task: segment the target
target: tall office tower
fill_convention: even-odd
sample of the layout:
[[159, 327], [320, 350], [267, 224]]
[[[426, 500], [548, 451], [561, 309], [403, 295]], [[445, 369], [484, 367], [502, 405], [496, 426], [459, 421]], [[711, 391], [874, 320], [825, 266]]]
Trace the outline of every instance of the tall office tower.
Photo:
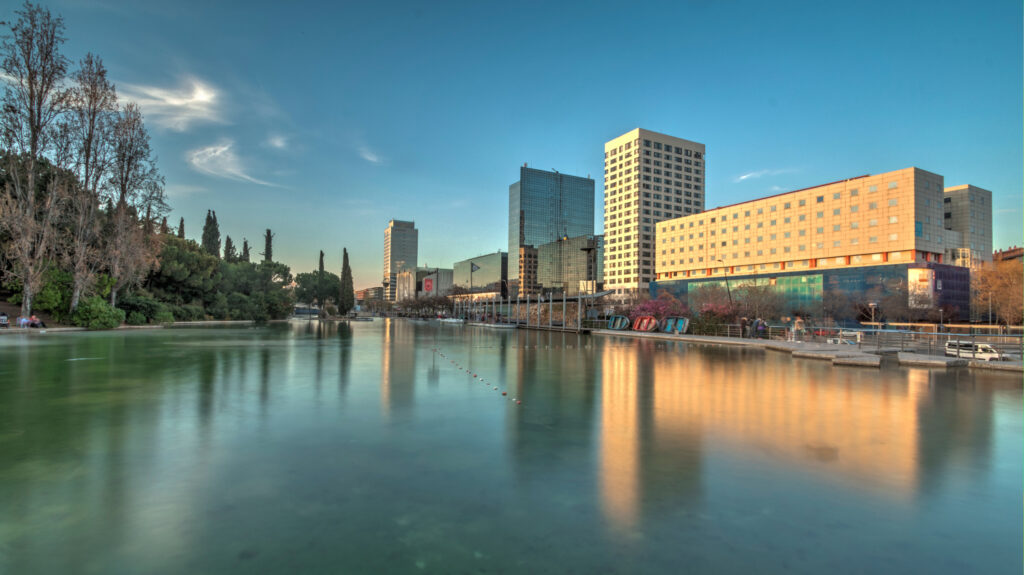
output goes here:
[[613, 291], [620, 296], [640, 293], [647, 290], [650, 281], [655, 280], [655, 225], [664, 220], [702, 212], [705, 204], [705, 145], [698, 143], [638, 128], [605, 143], [604, 228], [604, 289]]
[[395, 220], [391, 220], [385, 230], [383, 283], [384, 287], [384, 300], [389, 301], [396, 301], [397, 289], [397, 274], [406, 269], [416, 270], [418, 262], [418, 233], [413, 222]]
[[567, 237], [590, 236], [594, 235], [594, 179], [528, 168], [525, 164], [520, 170], [520, 180], [509, 186], [509, 253], [508, 278], [518, 284], [520, 276], [519, 263], [520, 247], [525, 246], [537, 247]]
[[945, 188], [943, 196], [944, 218], [944, 228], [952, 232], [947, 235], [946, 249], [948, 263], [974, 268], [984, 263], [992, 262], [992, 192], [972, 185], [962, 185]]

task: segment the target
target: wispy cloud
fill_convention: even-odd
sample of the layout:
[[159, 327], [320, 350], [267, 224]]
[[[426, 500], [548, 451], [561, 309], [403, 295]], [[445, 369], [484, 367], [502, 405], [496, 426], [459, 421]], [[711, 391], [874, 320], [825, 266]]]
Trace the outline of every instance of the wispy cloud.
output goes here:
[[269, 186], [277, 186], [275, 184], [258, 179], [247, 173], [240, 158], [233, 152], [234, 142], [230, 140], [225, 140], [215, 144], [186, 152], [186, 160], [195, 170], [211, 176]]
[[139, 104], [147, 118], [159, 126], [169, 130], [181, 132], [186, 130], [194, 124], [206, 122], [225, 123], [220, 106], [222, 98], [214, 87], [195, 78], [187, 78], [177, 88], [167, 88], [155, 86], [132, 84], [123, 84], [118, 88], [126, 98]]
[[272, 148], [280, 150], [284, 150], [288, 148], [289, 144], [288, 138], [281, 135], [271, 134], [265, 142], [265, 145]]
[[383, 163], [383, 158], [381, 157], [367, 146], [365, 145], [359, 145], [358, 150], [359, 156], [363, 159], [371, 163], [375, 164], [379, 164]]
[[766, 169], [745, 173], [735, 177], [733, 181], [736, 183], [768, 176], [783, 175], [781, 174], [793, 173], [797, 171], [796, 169], [788, 168], [784, 169]]

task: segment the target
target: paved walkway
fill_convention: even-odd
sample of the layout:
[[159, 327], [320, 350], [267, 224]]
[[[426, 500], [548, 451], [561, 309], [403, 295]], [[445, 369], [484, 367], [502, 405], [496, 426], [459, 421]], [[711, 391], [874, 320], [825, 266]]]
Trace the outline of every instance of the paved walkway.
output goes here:
[[812, 342], [796, 342], [776, 340], [736, 338], [719, 336], [682, 335], [653, 332], [618, 331], [602, 329], [594, 329], [591, 334], [614, 336], [668, 340], [690, 343], [724, 345], [755, 348], [789, 353], [795, 358], [830, 361], [835, 365], [865, 367], [880, 367], [882, 356], [893, 356], [900, 365], [943, 368], [968, 366], [974, 368], [992, 369], [1019, 372], [1024, 372], [1024, 362], [1018, 361], [989, 362], [950, 357], [902, 352], [895, 348], [874, 349], [869, 347], [859, 348], [855, 345]]

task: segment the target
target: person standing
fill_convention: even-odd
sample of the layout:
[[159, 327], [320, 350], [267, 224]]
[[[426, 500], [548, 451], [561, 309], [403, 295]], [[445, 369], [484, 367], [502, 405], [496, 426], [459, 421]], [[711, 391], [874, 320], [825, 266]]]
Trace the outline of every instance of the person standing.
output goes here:
[[796, 341], [803, 341], [804, 323], [802, 316], [797, 315], [793, 323], [794, 339]]

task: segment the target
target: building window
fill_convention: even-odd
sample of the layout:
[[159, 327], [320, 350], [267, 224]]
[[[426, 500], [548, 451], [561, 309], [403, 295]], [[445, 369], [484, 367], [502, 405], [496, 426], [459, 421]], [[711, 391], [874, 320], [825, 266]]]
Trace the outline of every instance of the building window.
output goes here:
[[837, 192], [833, 194], [833, 199], [835, 200], [839, 200], [841, 197], [841, 193]]
[[824, 196], [817, 196], [816, 199], [816, 203], [823, 203], [824, 201]]
[[889, 182], [888, 187], [888, 189], [896, 189], [898, 186], [897, 182]]
[[890, 224], [893, 224], [898, 223], [898, 216], [890, 216], [888, 220]]
[[898, 204], [898, 199], [896, 198], [892, 198], [888, 200], [888, 205], [891, 206], [897, 206]]

